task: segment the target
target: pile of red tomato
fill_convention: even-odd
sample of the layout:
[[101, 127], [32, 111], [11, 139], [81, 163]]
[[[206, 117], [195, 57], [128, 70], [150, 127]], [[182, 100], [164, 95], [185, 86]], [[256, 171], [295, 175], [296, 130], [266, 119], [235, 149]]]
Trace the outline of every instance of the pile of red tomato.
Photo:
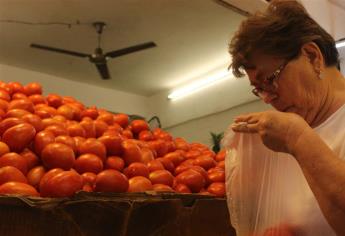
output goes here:
[[100, 192], [128, 192], [161, 191], [184, 193], [194, 193], [209, 194], [221, 197], [225, 196], [224, 150], [216, 154], [203, 144], [197, 143], [189, 143], [182, 138], [174, 138], [167, 132], [158, 128], [151, 131], [148, 124], [145, 120], [130, 120], [126, 114], [114, 114], [102, 109], [94, 107], [87, 107], [72, 97], [68, 96], [60, 96], [56, 94], [42, 95], [42, 86], [38, 83], [30, 83], [24, 86], [18, 82], [0, 83], [0, 194], [16, 194], [30, 196], [53, 197], [66, 197], [73, 196], [77, 191]]

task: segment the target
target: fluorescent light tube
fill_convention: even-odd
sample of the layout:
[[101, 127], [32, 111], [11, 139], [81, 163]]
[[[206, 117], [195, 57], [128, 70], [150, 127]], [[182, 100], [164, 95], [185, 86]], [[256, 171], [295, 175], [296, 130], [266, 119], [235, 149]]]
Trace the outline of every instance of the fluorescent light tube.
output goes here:
[[232, 77], [232, 73], [226, 70], [223, 70], [218, 72], [211, 75], [205, 79], [201, 80], [198, 80], [191, 83], [172, 92], [172, 93], [168, 95], [168, 99], [175, 100], [179, 98], [181, 98], [196, 92], [200, 90], [210, 86], [216, 83], [229, 78]]
[[344, 47], [345, 45], [345, 39], [342, 39], [336, 42], [336, 48]]

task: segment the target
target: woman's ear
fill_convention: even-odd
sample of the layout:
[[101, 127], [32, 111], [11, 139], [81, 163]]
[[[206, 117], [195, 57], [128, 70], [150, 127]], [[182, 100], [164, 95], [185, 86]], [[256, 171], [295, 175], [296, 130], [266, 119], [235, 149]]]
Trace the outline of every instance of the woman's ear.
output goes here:
[[323, 71], [324, 67], [324, 59], [320, 49], [317, 44], [313, 42], [308, 42], [310, 43], [306, 43], [302, 46], [301, 51], [302, 55], [306, 56], [316, 72], [319, 74]]

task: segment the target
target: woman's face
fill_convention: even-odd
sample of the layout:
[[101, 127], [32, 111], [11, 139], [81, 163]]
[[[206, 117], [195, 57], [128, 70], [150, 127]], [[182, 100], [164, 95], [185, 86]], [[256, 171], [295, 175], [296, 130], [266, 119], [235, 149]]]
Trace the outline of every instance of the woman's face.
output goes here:
[[252, 85], [259, 91], [261, 91], [261, 97], [265, 102], [270, 104], [277, 110], [285, 112], [291, 112], [301, 115], [310, 125], [319, 111], [319, 110], [323, 103], [324, 93], [325, 89], [314, 68], [308, 57], [302, 54], [297, 58], [291, 61], [287, 61], [281, 58], [255, 53], [251, 59], [251, 68], [246, 70]]

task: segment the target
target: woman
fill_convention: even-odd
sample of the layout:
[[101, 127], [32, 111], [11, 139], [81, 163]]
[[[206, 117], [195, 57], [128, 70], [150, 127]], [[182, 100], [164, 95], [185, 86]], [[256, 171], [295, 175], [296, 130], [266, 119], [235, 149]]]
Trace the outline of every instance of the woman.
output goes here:
[[[242, 133], [252, 133], [260, 135], [263, 144], [273, 151], [291, 154], [300, 167], [307, 182], [315, 197], [324, 217], [337, 235], [345, 235], [345, 130], [337, 130], [334, 135], [322, 136], [316, 131], [331, 119], [336, 119], [339, 125], [345, 123], [345, 79], [337, 68], [339, 64], [338, 55], [333, 38], [310, 17], [302, 5], [295, 1], [272, 1], [266, 11], [250, 17], [243, 22], [230, 44], [230, 53], [233, 58], [231, 66], [233, 72], [238, 78], [246, 72], [253, 87], [253, 93], [267, 103], [273, 106], [276, 111], [268, 111], [241, 115], [236, 117], [231, 130]], [[337, 140], [333, 140], [337, 133], [342, 135]]]

